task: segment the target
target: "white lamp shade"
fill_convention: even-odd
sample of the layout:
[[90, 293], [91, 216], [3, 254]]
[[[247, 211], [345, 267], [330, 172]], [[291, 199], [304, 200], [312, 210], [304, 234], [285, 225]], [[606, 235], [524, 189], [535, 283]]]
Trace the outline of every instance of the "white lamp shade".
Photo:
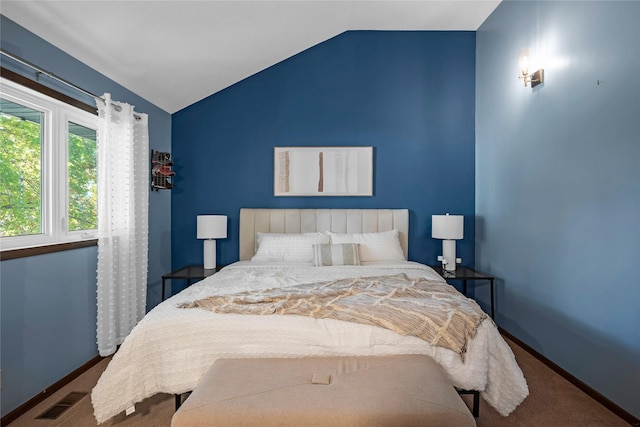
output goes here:
[[197, 239], [218, 239], [227, 237], [227, 216], [223, 215], [197, 215]]
[[445, 215], [432, 215], [432, 238], [451, 240], [463, 239], [463, 215], [451, 215], [447, 214]]

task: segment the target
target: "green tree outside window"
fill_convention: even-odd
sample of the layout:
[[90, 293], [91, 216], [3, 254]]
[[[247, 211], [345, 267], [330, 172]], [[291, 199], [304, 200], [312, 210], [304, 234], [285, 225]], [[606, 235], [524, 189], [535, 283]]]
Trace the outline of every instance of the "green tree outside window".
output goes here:
[[96, 131], [73, 123], [69, 123], [68, 130], [69, 137], [68, 182], [68, 231], [88, 230], [97, 228], [97, 180], [96, 157], [97, 150], [96, 141]]
[[[36, 235], [43, 233], [42, 214], [43, 201], [42, 154], [43, 114], [39, 111], [2, 99], [0, 105], [0, 237]], [[67, 128], [68, 137], [67, 186], [67, 231], [93, 230], [97, 228], [97, 201], [96, 130], [68, 121]]]
[[35, 117], [39, 117], [38, 121], [30, 121], [2, 112], [0, 116], [0, 236], [14, 236], [38, 234], [42, 233], [41, 216], [41, 129], [42, 113], [33, 110]]

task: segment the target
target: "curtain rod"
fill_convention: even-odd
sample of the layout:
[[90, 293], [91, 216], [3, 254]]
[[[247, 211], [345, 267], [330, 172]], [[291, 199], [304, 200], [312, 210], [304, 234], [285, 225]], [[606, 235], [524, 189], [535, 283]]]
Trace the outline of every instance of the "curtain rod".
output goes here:
[[[38, 80], [38, 74], [43, 74], [50, 78], [59, 82], [71, 88], [102, 102], [105, 103], [105, 99], [86, 90], [48, 71], [43, 69], [36, 65], [0, 47], [0, 53], [36, 71], [36, 80]], [[113, 103], [111, 104], [117, 111], [121, 111], [121, 107]], [[134, 114], [134, 116], [137, 120], [141, 119], [140, 115]]]

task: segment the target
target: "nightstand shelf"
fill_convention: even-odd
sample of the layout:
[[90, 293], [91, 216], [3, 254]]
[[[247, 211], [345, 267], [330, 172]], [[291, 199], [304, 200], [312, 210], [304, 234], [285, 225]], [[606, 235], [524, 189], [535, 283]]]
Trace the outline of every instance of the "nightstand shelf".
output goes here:
[[436, 266], [430, 265], [434, 270], [447, 281], [454, 280], [462, 281], [463, 289], [463, 294], [467, 297], [467, 281], [473, 281], [484, 280], [489, 282], [490, 286], [491, 300], [491, 318], [494, 319], [494, 283], [495, 277], [491, 275], [481, 272], [469, 267], [459, 266], [455, 271], [448, 271], [443, 269], [440, 265]]
[[201, 280], [212, 275], [221, 270], [225, 266], [217, 266], [216, 269], [204, 269], [203, 265], [189, 265], [162, 276], [162, 301], [165, 300], [166, 291], [165, 293], [166, 280], [178, 279], [187, 280], [187, 287], [197, 280]]

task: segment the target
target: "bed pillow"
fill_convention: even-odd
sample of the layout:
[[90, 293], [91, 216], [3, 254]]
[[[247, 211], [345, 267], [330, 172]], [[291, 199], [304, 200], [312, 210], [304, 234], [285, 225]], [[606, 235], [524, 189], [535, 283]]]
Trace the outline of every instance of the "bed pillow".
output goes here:
[[387, 232], [348, 234], [329, 232], [332, 244], [355, 243], [359, 244], [359, 254], [360, 262], [383, 261], [401, 261], [406, 260], [399, 241], [398, 230], [385, 231]]
[[279, 234], [281, 233], [264, 233], [258, 232], [257, 237], [258, 249], [256, 253], [252, 258], [252, 261], [273, 261], [296, 262], [302, 262], [313, 263], [313, 245], [318, 244], [329, 243], [329, 236], [325, 233]]
[[345, 244], [321, 244], [313, 245], [314, 255], [313, 261], [315, 266], [331, 266], [354, 265], [360, 265], [358, 244], [349, 243]]

